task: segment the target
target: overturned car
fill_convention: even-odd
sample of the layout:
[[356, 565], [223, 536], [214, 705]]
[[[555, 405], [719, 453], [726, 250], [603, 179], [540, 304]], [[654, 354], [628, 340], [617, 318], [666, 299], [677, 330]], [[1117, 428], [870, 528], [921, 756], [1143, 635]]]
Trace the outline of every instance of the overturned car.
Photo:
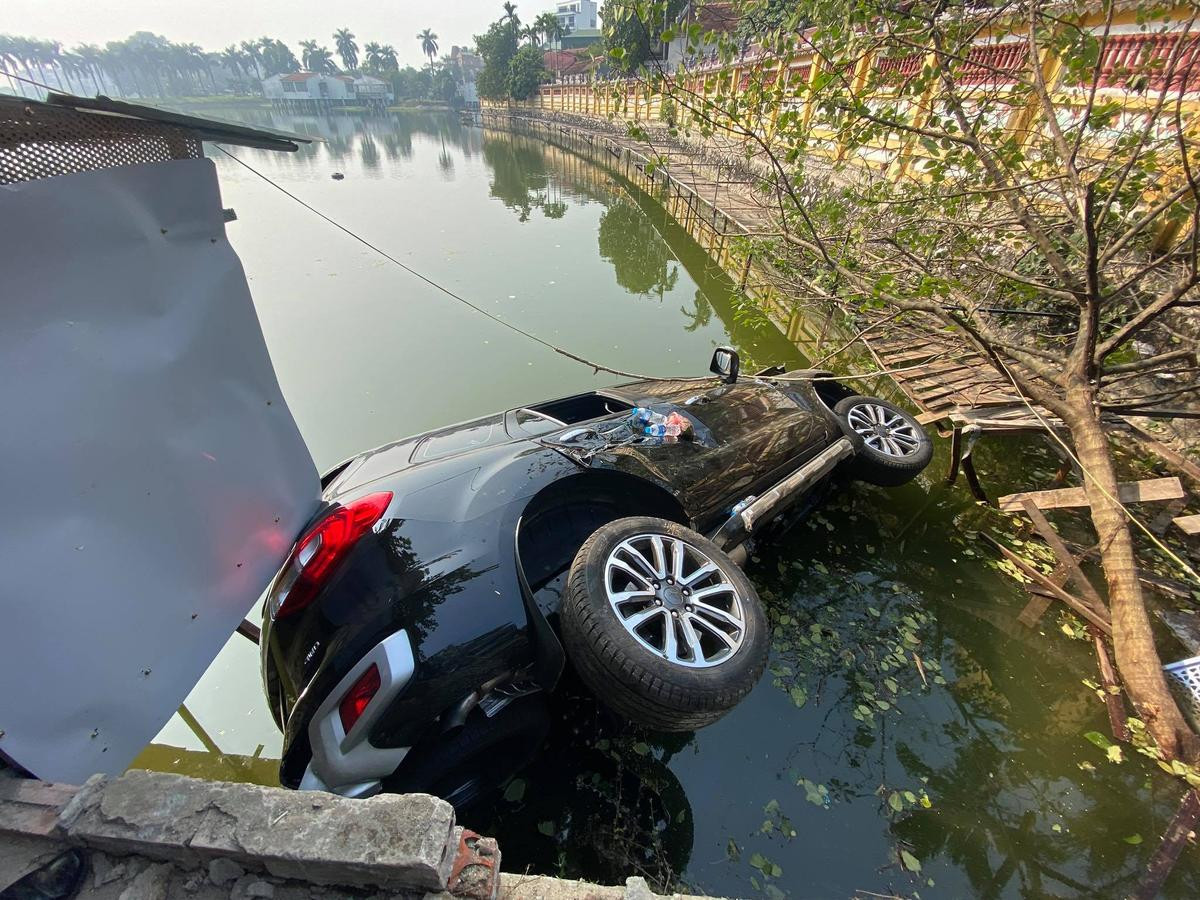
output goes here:
[[[526, 406], [402, 440], [351, 458], [323, 476], [322, 507], [301, 536], [268, 591], [261, 644], [264, 685], [273, 714], [285, 737], [279, 779], [287, 786], [363, 797], [383, 789], [429, 792], [462, 807], [503, 776], [502, 766], [535, 748], [546, 732], [545, 694], [555, 687], [568, 659], [597, 698], [623, 716], [661, 731], [691, 730], [715, 722], [750, 691], [765, 668], [769, 634], [761, 603], [739, 565], [768, 525], [785, 523], [840, 469], [874, 484], [899, 485], [915, 477], [931, 460], [931, 442], [911, 415], [885, 401], [856, 395], [820, 371], [768, 372], [739, 379], [737, 354], [722, 347], [712, 359], [716, 379], [641, 381]], [[668, 416], [683, 432], [656, 436], [639, 426], [638, 414]]]

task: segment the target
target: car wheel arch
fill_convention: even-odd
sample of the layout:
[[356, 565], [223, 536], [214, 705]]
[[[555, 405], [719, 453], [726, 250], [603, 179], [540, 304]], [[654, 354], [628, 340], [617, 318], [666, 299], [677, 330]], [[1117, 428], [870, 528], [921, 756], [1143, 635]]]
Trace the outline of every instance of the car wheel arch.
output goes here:
[[[592, 531], [613, 520], [634, 515], [656, 516], [690, 527], [691, 522], [683, 506], [675, 496], [659, 484], [633, 474], [612, 470], [589, 470], [557, 481], [536, 493], [525, 506], [518, 524], [517, 542], [517, 562], [534, 590], [538, 589], [540, 582], [550, 571], [569, 567], [574, 555]], [[565, 542], [557, 554], [559, 558], [555, 564], [540, 564], [532, 557], [549, 553], [546, 544], [550, 537], [548, 530], [557, 526], [557, 535]], [[575, 532], [561, 530], [561, 525], [570, 522]], [[573, 517], [572, 512], [582, 513]]]

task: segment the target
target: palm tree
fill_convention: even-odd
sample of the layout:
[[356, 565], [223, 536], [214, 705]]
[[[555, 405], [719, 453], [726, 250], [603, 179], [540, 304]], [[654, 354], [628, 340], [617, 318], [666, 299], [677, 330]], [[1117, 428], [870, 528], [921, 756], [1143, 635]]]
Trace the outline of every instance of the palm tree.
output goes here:
[[283, 41], [270, 39], [265, 37], [259, 40], [263, 69], [267, 76], [289, 72], [297, 71], [302, 67], [289, 47]]
[[397, 53], [395, 49], [392, 45], [388, 44], [380, 47], [380, 54], [383, 67], [386, 71], [395, 72], [399, 70]]
[[358, 47], [354, 40], [355, 35], [345, 28], [341, 28], [333, 34], [336, 50], [341, 59], [347, 71], [355, 71], [358, 66]]
[[255, 74], [259, 79], [263, 78], [260, 63], [262, 57], [262, 49], [259, 42], [251, 41], [242, 41], [240, 45], [242, 51], [246, 58], [254, 65]]
[[103, 52], [96, 44], [82, 44], [75, 47], [74, 54], [85, 71], [90, 74], [97, 96], [104, 92], [98, 75], [103, 57]]
[[310, 60], [317, 51], [318, 47], [316, 40], [300, 41], [301, 55], [301, 61], [307, 71], [315, 71], [315, 67], [310, 64]]
[[516, 12], [516, 5], [508, 0], [503, 3], [504, 14], [501, 18], [500, 22], [509, 22], [515, 28], [521, 24]]
[[430, 71], [433, 72], [434, 66], [434, 58], [438, 51], [438, 36], [432, 32], [430, 28], [425, 28], [417, 37], [421, 44], [423, 54], [430, 58]]
[[538, 16], [535, 22], [535, 26], [544, 37], [547, 43], [551, 43], [562, 38], [563, 31], [562, 27], [556, 14], [552, 12], [547, 12]]
[[22, 95], [22, 91], [15, 76], [15, 71], [21, 61], [19, 54], [19, 39], [9, 35], [0, 35], [0, 63], [4, 68], [8, 77], [11, 89], [14, 95]]
[[128, 96], [121, 78], [122, 72], [129, 74], [125, 59], [124, 46], [121, 42], [108, 42], [102, 53], [102, 66], [104, 70], [112, 79], [119, 96]]
[[222, 51], [219, 55], [220, 63], [235, 77], [240, 78], [243, 74], [242, 62], [243, 58], [241, 51], [239, 51], [236, 45], [231, 44]]
[[382, 70], [381, 45], [375, 42], [370, 42], [365, 45], [364, 50], [366, 67], [374, 72], [378, 72]]
[[327, 47], [318, 47], [310, 56], [310, 63], [312, 71], [321, 72], [327, 74], [337, 74], [338, 70], [332, 54]]
[[530, 46], [536, 46], [540, 36], [540, 32], [535, 23], [520, 30], [519, 37], [529, 40]]

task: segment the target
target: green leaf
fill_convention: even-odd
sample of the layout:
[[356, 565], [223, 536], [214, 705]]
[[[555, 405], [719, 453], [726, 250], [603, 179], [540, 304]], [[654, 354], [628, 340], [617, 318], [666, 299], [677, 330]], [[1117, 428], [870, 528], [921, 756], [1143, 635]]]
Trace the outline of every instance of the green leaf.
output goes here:
[[789, 690], [789, 694], [795, 706], [799, 708], [804, 706], [807, 700], [807, 692], [802, 686], [794, 685]]
[[1131, 845], [1138, 845], [1142, 843], [1143, 839], [1141, 835], [1136, 833], [1123, 838], [1124, 842]]
[[903, 801], [899, 792], [893, 791], [888, 798], [888, 804], [894, 811], [899, 812], [903, 810]]
[[648, 755], [650, 752], [650, 747], [645, 743], [640, 741], [633, 744], [632, 750], [639, 755], [644, 756]]
[[517, 778], [511, 781], [507, 787], [503, 795], [505, 800], [511, 802], [518, 802], [523, 799], [526, 788], [526, 783], [523, 779]]
[[761, 854], [755, 851], [752, 855], [749, 861], [750, 866], [763, 872], [769, 864], [769, 861]]
[[730, 838], [728, 842], [726, 850], [728, 858], [732, 861], [736, 862], [740, 860], [741, 849], [733, 838]]
[[542, 834], [548, 837], [553, 836], [556, 830], [555, 822], [547, 820], [548, 821], [543, 821], [538, 824], [538, 831]]
[[900, 859], [905, 869], [914, 873], [919, 873], [921, 870], [921, 864], [919, 860], [907, 850], [900, 849]]
[[1102, 734], [1094, 730], [1083, 735], [1089, 742], [1102, 749], [1106, 750], [1113, 744]]

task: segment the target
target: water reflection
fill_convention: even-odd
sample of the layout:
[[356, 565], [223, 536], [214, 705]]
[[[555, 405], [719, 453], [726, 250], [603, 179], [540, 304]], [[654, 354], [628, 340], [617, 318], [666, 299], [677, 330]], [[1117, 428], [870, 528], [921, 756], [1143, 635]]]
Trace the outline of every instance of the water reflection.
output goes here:
[[613, 265], [617, 282], [630, 293], [648, 297], [656, 297], [661, 301], [664, 294], [674, 289], [679, 277], [679, 267], [672, 252], [651, 221], [639, 207], [629, 200], [618, 200], [603, 213], [600, 220], [598, 239], [599, 255]]

